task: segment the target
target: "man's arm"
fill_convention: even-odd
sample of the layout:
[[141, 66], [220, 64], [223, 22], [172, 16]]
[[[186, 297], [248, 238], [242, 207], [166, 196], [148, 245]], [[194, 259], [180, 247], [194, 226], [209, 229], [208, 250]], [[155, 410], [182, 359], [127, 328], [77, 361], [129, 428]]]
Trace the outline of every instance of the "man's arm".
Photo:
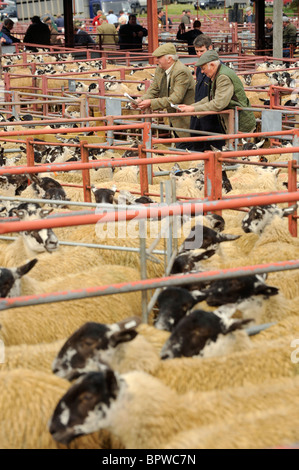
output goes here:
[[170, 78], [169, 97], [155, 98], [151, 100], [151, 108], [154, 110], [162, 109], [170, 107], [170, 103], [179, 104], [183, 102], [186, 91], [186, 86], [188, 85], [190, 78], [189, 74], [183, 70], [177, 73], [173, 82], [173, 84]]
[[[234, 93], [234, 89], [233, 84], [229, 78], [224, 75], [220, 75], [216, 81], [216, 90], [214, 99], [210, 100], [207, 97], [198, 102], [194, 103], [189, 106], [184, 105], [180, 105], [181, 112], [190, 112], [194, 111], [196, 112], [213, 111], [218, 112], [226, 109]], [[202, 117], [205, 115], [201, 115], [198, 117]]]

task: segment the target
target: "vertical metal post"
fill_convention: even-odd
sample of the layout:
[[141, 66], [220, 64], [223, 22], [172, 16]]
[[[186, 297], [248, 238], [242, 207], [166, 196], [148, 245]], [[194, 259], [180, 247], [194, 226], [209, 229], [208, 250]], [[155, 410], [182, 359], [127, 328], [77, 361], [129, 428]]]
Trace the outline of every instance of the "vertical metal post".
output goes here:
[[[142, 138], [146, 149], [151, 149], [152, 147], [152, 133], [151, 124], [149, 121], [145, 121], [145, 125], [142, 131]], [[148, 184], [153, 184], [153, 170], [152, 165], [147, 165], [147, 178]], [[146, 158], [152, 158], [152, 154], [148, 152], [146, 155]]]
[[[146, 253], [146, 226], [147, 220], [142, 218], [139, 222], [139, 229], [140, 251], [140, 274], [142, 280], [147, 279]], [[141, 292], [142, 300], [141, 298], [142, 306], [142, 321], [147, 324], [148, 320], [147, 307], [147, 290]]]
[[[295, 167], [297, 164], [296, 160], [293, 160], [288, 162], [288, 190], [289, 192], [293, 192], [297, 191], [297, 170]], [[297, 237], [297, 209], [294, 213], [288, 216], [288, 225], [290, 233], [293, 237]], [[291, 206], [294, 203], [290, 202], [287, 206]]]
[[[173, 251], [177, 252], [178, 248], [178, 220], [182, 220], [175, 216], [173, 220]], [[172, 189], [171, 190], [172, 197], [172, 201], [174, 204], [177, 200], [176, 195], [176, 182], [174, 178], [170, 180]]]
[[26, 139], [26, 150], [27, 162], [27, 166], [34, 166], [34, 150], [33, 143], [32, 143], [29, 141], [33, 139], [30, 137]]
[[[283, 55], [283, 40], [282, 42], [283, 32], [282, 16], [283, 8], [283, 0], [275, 0], [273, 3], [273, 57], [277, 58], [281, 58]], [[281, 64], [283, 61], [276, 61], [277, 64]]]
[[[84, 196], [84, 202], [91, 202], [91, 198], [90, 177], [90, 173], [88, 168], [82, 170], [82, 177]], [[80, 144], [81, 162], [88, 162], [89, 160], [89, 154], [88, 149], [84, 146], [89, 142], [83, 141], [81, 141]]]
[[[214, 201], [222, 199], [222, 167], [221, 163], [218, 158], [223, 153], [219, 152], [215, 152], [209, 156], [209, 159], [205, 160], [205, 197], [209, 199]], [[221, 215], [222, 211], [219, 210], [214, 213]]]
[[[141, 195], [143, 195], [149, 192], [148, 182], [148, 178], [147, 165], [140, 165], [139, 167], [140, 181], [140, 187]], [[138, 145], [138, 157], [141, 158], [146, 158], [145, 146], [144, 145]]]
[[[166, 229], [168, 234], [166, 238], [166, 252], [167, 266], [169, 264], [172, 252], [173, 231], [173, 220], [172, 216], [168, 215], [167, 219], [168, 221], [168, 225]], [[170, 205], [172, 202], [172, 189], [170, 180], [166, 181], [165, 182], [165, 197], [167, 205]]]
[[[293, 136], [293, 146], [295, 147], [299, 147], [299, 130], [295, 130], [295, 132]], [[299, 153], [294, 153], [293, 155], [293, 159], [296, 160], [298, 166], [299, 164]]]

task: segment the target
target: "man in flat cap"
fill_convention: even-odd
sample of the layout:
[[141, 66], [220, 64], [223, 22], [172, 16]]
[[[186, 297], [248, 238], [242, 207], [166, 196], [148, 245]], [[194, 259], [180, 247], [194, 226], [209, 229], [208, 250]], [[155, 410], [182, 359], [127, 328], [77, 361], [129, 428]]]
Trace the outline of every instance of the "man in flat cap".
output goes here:
[[254, 23], [255, 19], [255, 18], [252, 12], [252, 8], [251, 7], [247, 7], [245, 11], [245, 13], [244, 22], [249, 24], [250, 23]]
[[[156, 59], [158, 65], [156, 69], [154, 78], [150, 87], [142, 97], [137, 99], [139, 108], [143, 110], [150, 107], [153, 112], [164, 109], [169, 113], [174, 113], [175, 111], [171, 104], [177, 105], [182, 103], [189, 106], [195, 100], [195, 81], [189, 68], [182, 63], [178, 58], [177, 52], [175, 46], [169, 42], [158, 47], [152, 54]], [[175, 137], [190, 137], [190, 133], [185, 132], [182, 130], [190, 129], [190, 116], [185, 116], [178, 112], [177, 115], [169, 118], [171, 127], [183, 129], [174, 131]], [[178, 143], [176, 148], [188, 148], [188, 143]]]
[[[201, 71], [211, 79], [209, 86], [209, 91], [208, 96], [199, 101], [190, 105], [182, 104], [179, 107], [182, 112], [207, 112], [211, 111], [218, 112], [229, 109], [233, 109], [236, 107], [245, 108], [250, 107], [250, 103], [245, 93], [243, 85], [241, 81], [234, 71], [220, 62], [217, 52], [212, 49], [202, 54], [196, 65], [201, 67]], [[256, 122], [253, 111], [248, 110], [241, 110], [239, 113], [239, 131], [244, 132], [253, 132], [256, 127]], [[219, 121], [223, 129], [223, 133], [228, 133], [228, 114], [218, 114]], [[204, 119], [204, 115], [199, 115], [199, 119]]]
[[289, 18], [285, 16], [283, 16], [283, 49], [284, 47], [283, 53], [283, 57], [290, 57], [290, 47], [292, 44], [295, 48], [296, 44], [297, 29], [295, 25], [296, 24], [291, 23]]

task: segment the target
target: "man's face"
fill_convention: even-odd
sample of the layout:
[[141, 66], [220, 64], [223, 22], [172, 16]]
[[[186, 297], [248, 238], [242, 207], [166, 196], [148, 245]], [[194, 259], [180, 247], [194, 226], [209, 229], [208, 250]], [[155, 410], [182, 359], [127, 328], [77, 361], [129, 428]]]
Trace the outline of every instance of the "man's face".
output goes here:
[[163, 70], [167, 70], [170, 67], [172, 62], [170, 58], [166, 55], [159, 57], [156, 58], [157, 63]]
[[131, 17], [129, 20], [129, 24], [134, 25], [136, 24], [136, 17]]
[[202, 64], [201, 69], [202, 73], [204, 74], [212, 80], [216, 72], [217, 67], [212, 63]]
[[207, 50], [206, 46], [198, 46], [200, 47], [195, 47], [196, 54], [200, 57], [201, 57], [201, 55], [205, 52], [207, 52], [208, 48]]

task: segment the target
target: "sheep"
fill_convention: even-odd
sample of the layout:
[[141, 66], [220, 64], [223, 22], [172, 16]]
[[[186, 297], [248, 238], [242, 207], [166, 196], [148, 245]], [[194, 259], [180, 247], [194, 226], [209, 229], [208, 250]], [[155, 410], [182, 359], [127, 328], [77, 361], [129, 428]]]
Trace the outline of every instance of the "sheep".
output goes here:
[[[119, 321], [129, 316], [135, 315], [139, 316], [141, 309], [141, 296], [135, 292], [124, 294], [120, 297], [116, 295], [96, 297], [85, 297], [84, 299], [48, 304], [45, 310], [44, 304], [27, 307], [16, 308], [11, 311], [0, 311], [0, 323], [1, 327], [0, 334], [2, 340], [7, 346], [25, 343], [32, 344], [43, 342], [52, 342], [66, 337], [73, 331], [74, 327], [78, 327], [87, 320], [94, 321], [110, 322], [112, 318]], [[139, 273], [134, 269], [116, 265], [110, 265], [91, 269], [87, 272], [80, 272], [67, 276], [55, 279], [36, 286], [37, 282], [32, 280], [33, 287], [41, 293], [54, 292], [61, 292], [82, 289], [84, 280], [84, 288], [91, 288], [95, 286], [126, 282], [131, 282], [139, 280]]]
[[[57, 238], [52, 229], [42, 229], [38, 231], [29, 231], [21, 232], [21, 236], [14, 242], [10, 246], [2, 255], [3, 263], [6, 267], [13, 266], [14, 260], [18, 260], [16, 264], [19, 264], [19, 260], [28, 258], [44, 252], [53, 253], [58, 249], [59, 243]], [[23, 220], [34, 220], [47, 217], [52, 210], [43, 209], [38, 203], [20, 203], [17, 207], [12, 209], [12, 214]], [[19, 253], [15, 251], [17, 249]]]
[[197, 309], [186, 315], [179, 321], [172, 330], [170, 336], [162, 348], [160, 356], [164, 360], [182, 356], [189, 357], [199, 356], [206, 357], [217, 355], [217, 349], [226, 350], [223, 342], [227, 343], [227, 337], [231, 340], [230, 333], [241, 328], [252, 320], [248, 319], [242, 320], [228, 318], [224, 315], [219, 315], [216, 311], [212, 312]]
[[[53, 438], [62, 444], [69, 444], [78, 434], [88, 434], [101, 429], [109, 429], [123, 444], [126, 449], [153, 449], [164, 448], [183, 431], [202, 429], [207, 425], [220, 426], [227, 423], [233, 426], [237, 416], [242, 413], [257, 413], [259, 409], [267, 410], [271, 407], [280, 406], [284, 403], [286, 395], [293, 405], [291, 411], [296, 409], [295, 405], [298, 400], [297, 388], [298, 379], [289, 380], [282, 385], [276, 382], [265, 384], [259, 387], [249, 386], [247, 394], [243, 389], [229, 389], [202, 394], [190, 393], [183, 396], [179, 395], [156, 379], [143, 372], [135, 371], [120, 376], [108, 367], [106, 371], [88, 373], [78, 379], [61, 398], [54, 409], [49, 425], [49, 430]], [[89, 400], [84, 410], [79, 413], [78, 404], [80, 403], [79, 396], [83, 396], [88, 393]], [[298, 436], [298, 429], [292, 421], [292, 430], [296, 430], [295, 436]], [[288, 413], [287, 422], [293, 417]]]
[[[101, 370], [103, 362], [109, 363], [110, 367], [115, 368], [121, 373], [129, 372], [133, 366], [135, 370], [143, 370], [153, 374], [159, 362], [158, 350], [148, 341], [149, 335], [138, 334], [138, 327], [142, 320], [138, 317], [131, 317], [120, 322], [116, 322], [109, 324], [90, 322], [85, 323], [70, 336], [60, 348], [52, 364], [52, 369], [53, 373], [70, 381], [72, 381], [81, 375], [87, 372]], [[160, 338], [165, 339], [166, 336], [162, 334]], [[157, 336], [153, 330], [150, 332]]]
[[[169, 332], [161, 331], [147, 325], [134, 326], [135, 319], [127, 319], [120, 323], [100, 325], [89, 322], [83, 325], [68, 338], [58, 353], [52, 365], [53, 371], [60, 376], [69, 380], [78, 375], [93, 370], [99, 370], [98, 361], [105, 362], [120, 373], [125, 373], [132, 370], [142, 370], [157, 377], [179, 393], [184, 393], [190, 390], [211, 390], [215, 388], [224, 388], [228, 386], [240, 386], [247, 382], [262, 383], [263, 378], [286, 376], [293, 376], [297, 366], [289, 361], [289, 346], [293, 336], [293, 328], [296, 323], [296, 317], [292, 316], [292, 321], [286, 319], [263, 331], [258, 335], [249, 337], [247, 332], [240, 330], [230, 334], [230, 340], [209, 357], [177, 358], [164, 361], [159, 360], [162, 348], [169, 337]], [[140, 334], [134, 337], [132, 329], [136, 329]], [[185, 377], [184, 381], [179, 379]]]
[[191, 229], [189, 234], [182, 244], [179, 249], [179, 253], [182, 253], [191, 250], [200, 248], [205, 251], [212, 250], [217, 250], [220, 243], [227, 241], [231, 241], [240, 238], [238, 235], [232, 235], [220, 233], [204, 225], [198, 224]]
[[248, 213], [244, 217], [242, 221], [242, 228], [245, 233], [252, 232], [260, 235], [263, 231], [266, 226], [271, 223], [271, 222], [275, 216], [286, 217], [295, 212], [297, 208], [297, 203], [289, 207], [281, 209], [275, 204], [260, 206], [256, 206], [252, 207]]
[[[283, 402], [282, 395], [288, 395], [288, 386], [287, 381], [284, 381], [285, 388], [281, 391], [280, 403], [270, 401], [266, 410], [262, 409], [247, 413], [238, 414], [232, 422], [205, 426], [180, 433], [173, 438], [163, 449], [171, 449], [173, 453], [175, 449], [285, 449], [294, 449], [298, 448], [296, 443], [298, 439], [297, 435], [298, 431], [297, 423], [299, 418], [298, 415], [298, 407], [294, 399], [289, 402]], [[271, 382], [274, 386], [278, 384]]]
[[[32, 183], [32, 187], [37, 197], [41, 199], [52, 199], [64, 201], [69, 201], [63, 188], [59, 182], [52, 178], [48, 177], [40, 177], [34, 174], [27, 175]], [[52, 207], [57, 207], [57, 205], [53, 204]], [[62, 207], [67, 207], [66, 205]]]
[[14, 297], [20, 295], [20, 281], [21, 277], [28, 273], [35, 265], [37, 263], [37, 259], [34, 259], [29, 262], [19, 267], [11, 269], [4, 268], [0, 268], [0, 298], [9, 297]]
[[157, 298], [158, 314], [154, 321], [154, 326], [159, 329], [163, 330], [172, 331], [180, 320], [188, 313], [198, 301], [196, 297], [186, 289], [179, 287], [167, 287], [161, 291]]
[[27, 188], [28, 184], [28, 179], [26, 175], [22, 175], [18, 174], [20, 175], [7, 175], [9, 176], [0, 175], [0, 187], [2, 196], [15, 196], [21, 195], [22, 192]]
[[92, 184], [91, 189], [94, 195], [96, 203], [98, 204], [103, 203], [108, 204], [112, 204], [117, 201], [116, 200], [114, 196], [116, 191], [116, 187], [115, 186], [111, 189], [105, 188], [97, 188], [93, 185]]
[[48, 343], [26, 344], [21, 344], [5, 347], [5, 356], [3, 362], [0, 367], [0, 371], [9, 370], [13, 370], [19, 368], [25, 369], [24, 368], [36, 371], [41, 371], [47, 373], [51, 373], [51, 366], [58, 352], [63, 345], [64, 339], [59, 340]]
[[65, 448], [78, 449], [121, 448], [121, 444], [107, 433], [91, 435], [76, 439], [71, 445], [67, 447], [59, 444], [53, 440], [48, 430], [47, 424], [54, 406], [61, 395], [66, 392], [69, 386], [68, 382], [52, 374], [24, 369], [18, 369], [10, 371], [0, 371], [1, 404], [1, 416], [0, 445], [1, 449], [67, 449]]

